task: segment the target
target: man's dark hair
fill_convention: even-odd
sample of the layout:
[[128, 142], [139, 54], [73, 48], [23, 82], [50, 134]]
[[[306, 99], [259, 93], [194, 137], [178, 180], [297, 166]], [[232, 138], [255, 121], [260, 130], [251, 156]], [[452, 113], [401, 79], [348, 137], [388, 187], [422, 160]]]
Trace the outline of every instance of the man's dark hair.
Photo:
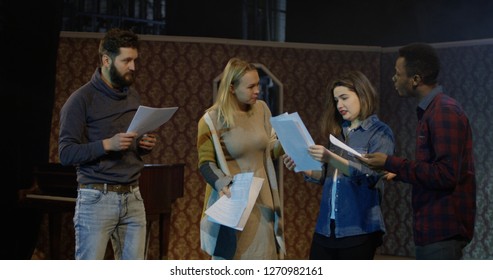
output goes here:
[[422, 43], [415, 43], [399, 48], [399, 57], [404, 57], [406, 64], [405, 66], [408, 77], [411, 77], [418, 74], [421, 78], [423, 83], [427, 85], [432, 85], [437, 83], [437, 79], [440, 69], [440, 62], [437, 54], [434, 48], [428, 44]]
[[123, 30], [116, 28], [108, 31], [100, 42], [99, 49], [100, 60], [103, 55], [107, 55], [113, 59], [120, 54], [120, 48], [131, 48], [138, 49], [139, 46], [138, 41], [138, 36], [131, 31]]

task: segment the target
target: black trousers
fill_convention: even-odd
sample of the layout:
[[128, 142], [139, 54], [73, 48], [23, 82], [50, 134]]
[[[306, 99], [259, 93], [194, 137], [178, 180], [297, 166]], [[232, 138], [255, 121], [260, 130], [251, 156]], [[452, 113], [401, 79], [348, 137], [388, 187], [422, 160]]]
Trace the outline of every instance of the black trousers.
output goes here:
[[362, 235], [340, 238], [336, 238], [334, 233], [335, 231], [335, 225], [334, 220], [331, 220], [331, 237], [326, 237], [315, 232], [312, 242], [309, 256], [310, 260], [373, 260], [376, 250], [382, 243], [382, 232], [378, 232]]
[[310, 260], [373, 260], [377, 247], [376, 242], [371, 238], [362, 244], [351, 247], [345, 248], [330, 248], [319, 245], [312, 242], [310, 253]]

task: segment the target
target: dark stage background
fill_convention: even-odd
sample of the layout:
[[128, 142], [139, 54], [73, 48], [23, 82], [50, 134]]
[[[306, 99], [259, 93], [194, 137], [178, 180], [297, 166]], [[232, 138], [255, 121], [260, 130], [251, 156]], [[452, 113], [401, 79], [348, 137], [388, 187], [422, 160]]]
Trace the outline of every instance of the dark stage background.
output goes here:
[[[38, 224], [42, 219], [38, 214], [15, 211], [18, 190], [30, 187], [32, 179], [31, 171], [34, 164], [48, 162], [55, 84], [56, 62], [64, 4], [64, 0], [34, 1], [1, 0], [0, 5], [0, 36], [4, 63], [0, 71], [2, 86], [2, 111], [3, 128], [2, 143], [4, 163], [2, 170], [7, 198], [1, 207], [7, 210], [6, 232], [8, 242], [3, 245], [0, 256], [4, 259], [29, 259], [36, 243]], [[366, 1], [347, 0], [329, 1], [288, 1], [286, 17], [286, 42], [296, 42], [347, 45], [396, 46], [415, 41], [422, 41], [433, 43], [493, 38], [493, 5], [491, 1], [439, 0], [434, 1], [416, 0], [392, 1], [388, 0]], [[227, 38], [241, 38], [235, 14], [239, 13], [237, 5], [231, 5], [231, 11], [225, 1], [218, 0], [216, 4], [197, 6], [201, 12], [189, 8], [199, 1], [168, 0], [175, 15], [169, 15], [170, 35]], [[448, 51], [443, 54], [449, 57], [460, 56], [459, 52]], [[488, 123], [481, 114], [476, 114], [476, 121]], [[489, 84], [482, 87], [488, 93]], [[284, 107], [295, 109], [292, 104]], [[196, 28], [205, 24], [208, 28]], [[452, 67], [464, 67], [451, 63]], [[487, 72], [486, 79], [492, 75]], [[487, 81], [483, 76], [480, 81]], [[479, 49], [480, 55], [485, 53]]]

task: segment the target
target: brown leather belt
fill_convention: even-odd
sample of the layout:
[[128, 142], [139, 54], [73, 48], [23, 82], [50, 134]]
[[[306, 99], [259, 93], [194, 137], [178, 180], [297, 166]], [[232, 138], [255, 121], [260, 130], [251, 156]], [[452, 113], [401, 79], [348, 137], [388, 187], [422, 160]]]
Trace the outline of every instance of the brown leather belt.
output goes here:
[[78, 189], [92, 189], [107, 192], [128, 193], [134, 192], [139, 186], [137, 185], [121, 185], [101, 184], [80, 184]]

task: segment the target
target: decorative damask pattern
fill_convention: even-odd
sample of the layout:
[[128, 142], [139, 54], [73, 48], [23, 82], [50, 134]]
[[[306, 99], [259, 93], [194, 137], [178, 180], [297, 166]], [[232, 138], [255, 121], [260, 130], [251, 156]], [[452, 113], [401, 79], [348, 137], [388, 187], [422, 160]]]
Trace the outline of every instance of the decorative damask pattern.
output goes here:
[[[205, 109], [212, 105], [213, 79], [218, 76], [229, 59], [234, 56], [265, 65], [284, 85], [283, 106], [285, 112], [298, 112], [317, 143], [325, 144], [327, 139], [318, 132], [318, 124], [326, 97], [325, 86], [330, 78], [341, 71], [357, 69], [365, 73], [382, 93], [381, 118], [392, 126], [397, 137], [397, 153], [412, 157], [414, 149], [414, 103], [398, 99], [389, 81], [393, 70], [393, 57], [374, 48], [322, 47], [301, 47], [297, 45], [272, 44], [244, 45], [237, 42], [187, 42], [183, 40], [169, 41], [165, 38], [149, 36], [142, 40], [137, 72], [136, 89], [140, 92], [143, 105], [158, 107], [176, 106], [180, 108], [172, 119], [158, 131], [160, 143], [151, 154], [145, 157], [146, 163], [186, 163], [184, 196], [174, 203], [168, 255], [168, 259], [208, 259], [207, 255], [200, 250], [199, 223], [203, 200], [205, 183], [197, 170], [196, 126]], [[478, 121], [474, 127], [478, 163], [491, 163], [491, 132], [486, 131], [492, 119], [487, 93], [491, 91], [492, 77], [487, 70], [492, 69], [487, 47], [472, 49], [469, 56], [455, 56], [453, 49], [440, 52], [446, 57], [444, 68], [457, 72], [447, 77], [456, 77], [458, 81], [445, 80], [455, 91], [449, 92], [463, 103], [472, 120]], [[87, 34], [70, 37], [61, 35], [58, 53], [55, 97], [50, 145], [50, 160], [58, 163], [58, 125], [60, 108], [71, 93], [89, 80], [98, 63], [97, 52], [99, 34]], [[321, 195], [321, 187], [304, 182], [301, 175], [284, 171], [283, 180], [284, 184], [285, 226], [288, 259], [307, 259]], [[384, 200], [384, 213], [388, 231], [384, 244], [380, 249], [382, 253], [403, 256], [413, 256], [410, 201], [410, 186], [392, 182], [386, 189]], [[491, 211], [485, 207], [491, 199], [491, 179], [484, 167], [478, 165], [478, 181], [481, 186], [478, 196], [478, 232], [467, 253], [467, 258], [492, 258], [492, 239], [486, 233], [491, 224]], [[44, 224], [35, 258], [43, 259], [47, 250], [46, 228]], [[157, 229], [153, 227], [149, 255], [150, 260], [157, 258]], [[67, 216], [62, 239], [70, 240], [74, 237], [71, 218]], [[73, 241], [63, 242], [68, 260], [73, 257]], [[472, 89], [475, 95], [468, 98], [460, 94]]]

